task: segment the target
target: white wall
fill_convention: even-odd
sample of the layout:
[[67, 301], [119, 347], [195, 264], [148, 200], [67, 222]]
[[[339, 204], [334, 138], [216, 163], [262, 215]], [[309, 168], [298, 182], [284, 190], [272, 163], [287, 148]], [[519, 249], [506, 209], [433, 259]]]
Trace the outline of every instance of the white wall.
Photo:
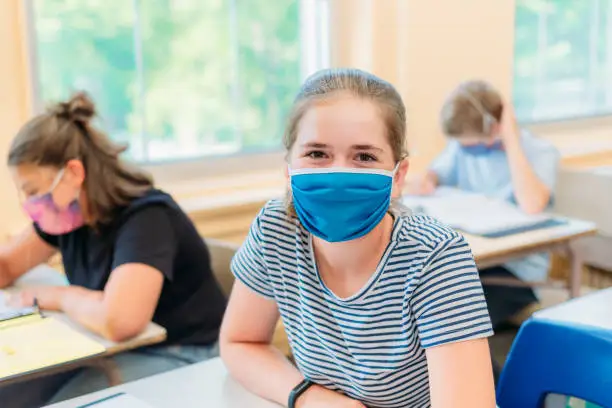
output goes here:
[[27, 66], [23, 44], [22, 25], [21, 1], [10, 0], [8, 1], [0, 1], [0, 57], [0, 106], [0, 240], [4, 239], [6, 234], [15, 232], [24, 224], [25, 218], [20, 210], [16, 190], [5, 165], [8, 146], [16, 131], [29, 115], [29, 95]]

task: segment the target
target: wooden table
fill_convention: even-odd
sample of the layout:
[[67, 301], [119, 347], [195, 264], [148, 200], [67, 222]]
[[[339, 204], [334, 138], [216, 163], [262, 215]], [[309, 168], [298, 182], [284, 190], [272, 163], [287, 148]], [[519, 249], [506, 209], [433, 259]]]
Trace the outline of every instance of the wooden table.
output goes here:
[[[163, 342], [166, 337], [166, 331], [163, 327], [151, 322], [141, 334], [129, 340], [122, 342], [114, 342], [95, 334], [68, 318], [65, 314], [57, 312], [45, 312], [45, 314], [62, 321], [81, 333], [103, 345], [105, 349], [105, 353], [86, 359], [82, 359], [77, 362], [64, 364], [39, 371], [26, 373], [9, 379], [0, 379], [0, 386], [61, 372], [84, 366], [96, 366], [104, 371], [112, 385], [121, 384], [121, 378], [111, 361], [105, 358], [122, 352]], [[39, 266], [21, 277], [12, 287], [5, 289], [9, 292], [32, 286], [61, 286], [67, 284], [66, 277], [48, 266]]]
[[[464, 234], [471, 247], [477, 264], [481, 268], [485, 268], [498, 265], [530, 255], [541, 252], [564, 251], [570, 259], [571, 269], [569, 280], [567, 287], [572, 298], [578, 296], [580, 292], [583, 263], [579, 252], [574, 249], [572, 243], [585, 236], [594, 235], [597, 231], [596, 224], [589, 222], [569, 219], [567, 224], [520, 233], [497, 238], [488, 238]], [[548, 285], [548, 282], [543, 284], [526, 282], [530, 286], [541, 286]], [[488, 283], [496, 281], [489, 278]]]
[[107, 389], [49, 406], [55, 408], [74, 408], [100, 400], [120, 392], [124, 392], [155, 408], [202, 408], [278, 408], [279, 405], [269, 402], [250, 393], [230, 377], [220, 358], [216, 358], [205, 362], [199, 363]]

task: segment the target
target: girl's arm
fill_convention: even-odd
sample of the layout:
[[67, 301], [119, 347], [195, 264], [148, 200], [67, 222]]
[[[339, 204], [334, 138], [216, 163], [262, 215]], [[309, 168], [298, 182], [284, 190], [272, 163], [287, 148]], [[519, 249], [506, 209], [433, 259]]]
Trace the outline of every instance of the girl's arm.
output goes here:
[[426, 354], [428, 366], [432, 408], [443, 408], [447, 407], [464, 408], [495, 408], [496, 404], [490, 353], [487, 338], [471, 340], [441, 345], [427, 349]]
[[10, 285], [17, 279], [31, 269], [47, 261], [56, 253], [56, 249], [42, 240], [36, 233], [33, 227], [29, 225], [19, 236], [15, 238], [7, 245], [0, 248], [0, 289]]
[[[225, 315], [220, 337], [221, 356], [231, 375], [252, 392], [262, 397], [285, 406], [292, 389], [303, 380], [302, 374], [276, 349], [270, 344], [279, 315], [275, 301], [263, 297], [255, 293], [236, 279]], [[298, 400], [297, 408], [340, 407], [363, 407], [362, 404], [343, 395], [315, 385], [308, 389]]]
[[144, 330], [152, 319], [163, 285], [163, 276], [161, 272], [150, 266], [142, 264], [124, 264], [113, 270], [103, 291], [96, 291], [77, 286], [28, 288], [22, 291], [13, 298], [12, 303], [16, 305], [31, 305], [35, 297], [41, 308], [49, 310], [60, 310], [64, 312], [72, 319], [91, 330], [113, 341], [124, 341], [137, 335]]

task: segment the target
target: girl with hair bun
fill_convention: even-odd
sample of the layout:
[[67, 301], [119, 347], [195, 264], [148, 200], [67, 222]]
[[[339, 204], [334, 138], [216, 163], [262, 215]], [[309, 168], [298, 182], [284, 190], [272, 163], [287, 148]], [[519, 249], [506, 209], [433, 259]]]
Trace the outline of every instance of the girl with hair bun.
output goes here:
[[[22, 198], [23, 208], [33, 222], [16, 240], [0, 250], [0, 288], [7, 286], [29, 270], [60, 252], [69, 286], [28, 288], [13, 296], [10, 302], [16, 306], [29, 306], [36, 300], [42, 309], [63, 311], [72, 319], [96, 333], [114, 341], [121, 341], [139, 335], [152, 320], [167, 329], [167, 339], [164, 344], [118, 355], [114, 359], [120, 370], [123, 381], [130, 381], [218, 355], [217, 339], [225, 304], [224, 296], [212, 273], [208, 250], [191, 221], [168, 194], [154, 188], [152, 179], [144, 172], [122, 160], [120, 156], [126, 147], [117, 145], [91, 124], [96, 112], [92, 101], [85, 93], [79, 93], [32, 119], [21, 128], [10, 146], [7, 162]], [[0, 399], [2, 407], [35, 407], [104, 388], [108, 385], [101, 373], [93, 369], [82, 369], [0, 388]]]

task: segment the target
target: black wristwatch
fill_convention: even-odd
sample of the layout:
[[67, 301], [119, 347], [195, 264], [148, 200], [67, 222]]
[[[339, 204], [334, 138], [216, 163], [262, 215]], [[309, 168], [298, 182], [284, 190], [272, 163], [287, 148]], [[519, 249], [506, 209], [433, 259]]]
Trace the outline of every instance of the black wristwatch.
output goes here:
[[307, 389], [311, 387], [314, 383], [307, 379], [305, 379], [301, 382], [290, 392], [288, 402], [288, 408], [295, 408], [295, 405], [298, 399]]

